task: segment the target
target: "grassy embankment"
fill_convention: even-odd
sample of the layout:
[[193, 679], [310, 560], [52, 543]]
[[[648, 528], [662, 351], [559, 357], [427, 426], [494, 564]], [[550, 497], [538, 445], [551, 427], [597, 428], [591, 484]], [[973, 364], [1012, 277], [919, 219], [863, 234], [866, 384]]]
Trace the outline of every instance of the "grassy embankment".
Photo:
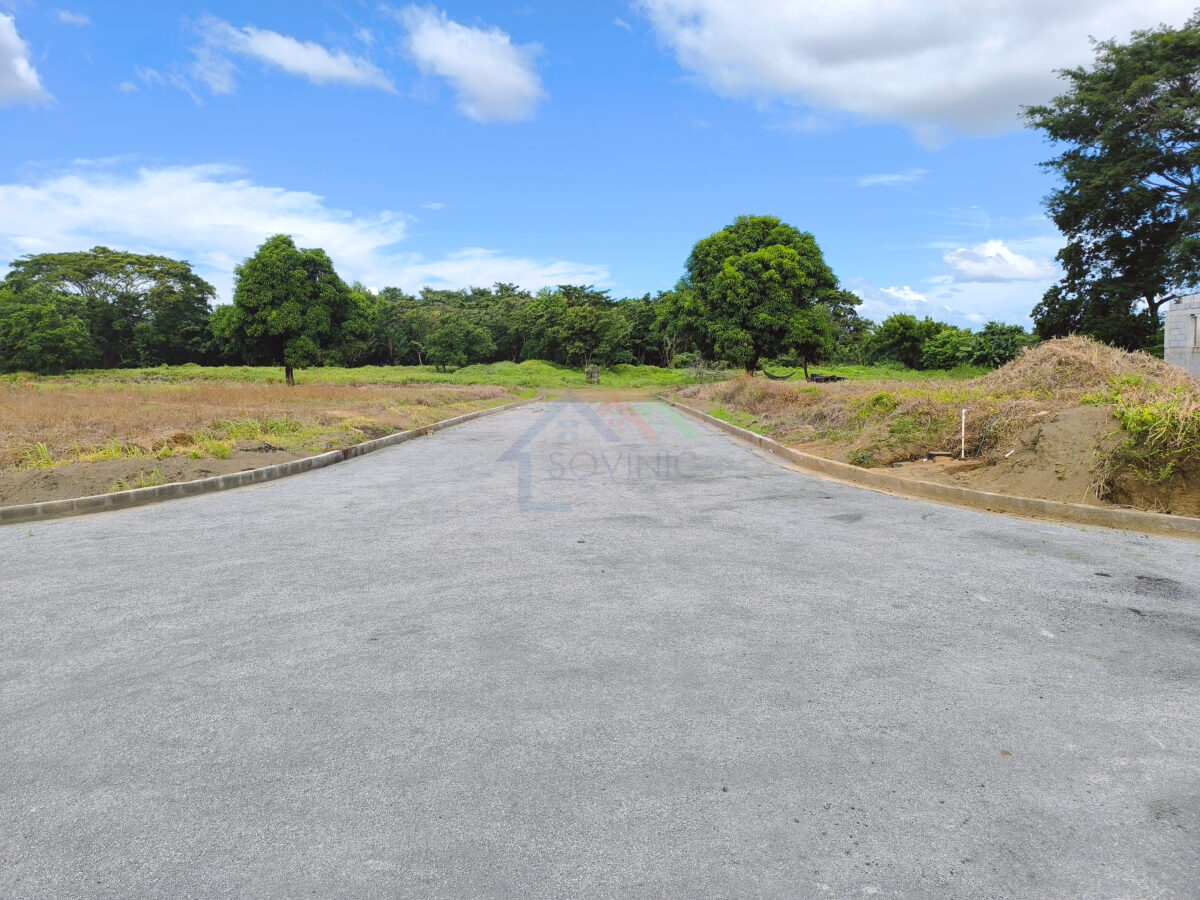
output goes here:
[[970, 373], [904, 373], [829, 369], [829, 374], [845, 374], [851, 381], [821, 385], [742, 378], [721, 384], [683, 389], [680, 396], [716, 416], [818, 454], [868, 467], [916, 458], [930, 451], [958, 451], [961, 409], [968, 408], [966, 441], [969, 456], [995, 447], [1048, 416], [1082, 405], [1110, 405], [1124, 433], [1116, 448], [1101, 461], [1107, 481], [1126, 471], [1146, 480], [1164, 481], [1180, 468], [1200, 462], [1200, 382], [1181, 371], [1145, 354], [1131, 354], [1078, 337], [1046, 342], [1002, 368], [977, 377], [963, 377]]
[[[297, 387], [286, 388], [280, 367], [204, 367], [191, 365], [142, 369], [82, 371], [63, 376], [42, 377], [21, 373], [0, 377], [0, 468], [40, 469], [126, 458], [154, 461], [177, 457], [225, 459], [249, 441], [300, 456], [348, 446], [374, 437], [535, 395], [539, 389], [558, 390], [587, 386], [584, 372], [541, 362], [473, 366], [442, 373], [431, 367], [316, 368], [296, 371]], [[602, 389], [678, 386], [689, 382], [685, 371], [619, 365], [601, 373]], [[157, 469], [149, 468], [134, 487], [155, 483]]]

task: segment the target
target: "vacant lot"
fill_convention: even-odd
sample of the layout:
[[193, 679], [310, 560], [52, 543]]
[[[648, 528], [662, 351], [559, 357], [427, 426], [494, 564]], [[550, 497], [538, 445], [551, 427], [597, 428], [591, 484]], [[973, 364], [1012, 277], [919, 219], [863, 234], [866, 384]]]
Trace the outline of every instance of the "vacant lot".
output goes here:
[[[808, 452], [864, 466], [898, 466], [901, 474], [995, 491], [1074, 502], [1115, 503], [1190, 515], [1200, 515], [1200, 381], [1146, 354], [1130, 354], [1078, 337], [1042, 343], [1005, 367], [979, 377], [849, 381], [818, 386], [745, 377], [726, 383], [682, 389], [678, 394], [684, 402]], [[930, 453], [961, 453], [961, 410], [966, 409], [966, 462], [916, 462]]]
[[519, 393], [501, 386], [341, 384], [303, 383], [291, 389], [279, 383], [225, 379], [196, 380], [141, 376], [8, 380], [0, 384], [0, 505], [64, 498], [191, 479], [262, 466], [351, 445], [368, 439], [515, 400]]
[[625, 365], [602, 370], [599, 385], [588, 385], [584, 371], [536, 361], [471, 366], [443, 373], [430, 366], [406, 367], [317, 368], [297, 371], [295, 388], [285, 387], [280, 367], [206, 367], [191, 365], [142, 369], [84, 371], [55, 378], [21, 374], [0, 377], [0, 505], [69, 498], [192, 479], [264, 466], [355, 444], [368, 439], [535, 395], [539, 390], [553, 397], [572, 390], [596, 399], [646, 397], [656, 390], [686, 385], [693, 380], [687, 371]]

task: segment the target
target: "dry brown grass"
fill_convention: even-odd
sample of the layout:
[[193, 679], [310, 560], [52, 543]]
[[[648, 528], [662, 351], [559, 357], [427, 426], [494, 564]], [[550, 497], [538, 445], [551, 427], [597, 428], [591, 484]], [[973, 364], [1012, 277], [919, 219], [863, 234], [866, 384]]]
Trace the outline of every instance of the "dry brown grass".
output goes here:
[[1110, 379], [1133, 375], [1166, 387], [1178, 386], [1196, 389], [1197, 381], [1182, 370], [1141, 352], [1131, 353], [1081, 337], [1075, 336], [1046, 342], [1025, 352], [1011, 363], [975, 380], [982, 389], [993, 394], [1037, 393], [1058, 398], [1077, 400], [1106, 386]]
[[460, 413], [505, 402], [514, 396], [505, 388], [493, 386], [424, 385], [300, 385], [290, 389], [284, 385], [204, 381], [177, 383], [115, 384], [31, 383], [0, 383], [0, 466], [15, 465], [40, 443], [55, 460], [115, 442], [149, 454], [165, 444], [188, 445], [196, 433], [210, 431], [224, 421], [287, 419], [307, 425], [335, 425], [349, 420], [376, 425], [375, 431], [382, 432], [420, 426]]
[[931, 451], [958, 452], [961, 409], [968, 408], [966, 442], [970, 456], [984, 443], [985, 449], [1044, 418], [1086, 402], [1115, 404], [1134, 401], [1146, 404], [1170, 398], [1171, 408], [1194, 421], [1200, 409], [1200, 382], [1178, 369], [1143, 353], [1128, 353], [1077, 336], [1040, 344], [1008, 365], [977, 379], [958, 381], [851, 381], [822, 385], [799, 385], [746, 377], [729, 382], [685, 389], [680, 396], [691, 396], [715, 414], [816, 453], [862, 465], [875, 466], [917, 458]]

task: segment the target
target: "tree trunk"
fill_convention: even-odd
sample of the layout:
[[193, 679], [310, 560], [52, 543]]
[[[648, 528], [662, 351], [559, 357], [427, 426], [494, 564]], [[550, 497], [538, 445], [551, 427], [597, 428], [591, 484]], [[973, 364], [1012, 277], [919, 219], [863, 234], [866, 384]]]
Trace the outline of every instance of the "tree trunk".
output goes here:
[[805, 380], [807, 383], [809, 376], [809, 367], [808, 360], [805, 358], [803, 361], [803, 365]]
[[287, 386], [295, 386], [294, 371], [293, 367], [290, 365], [285, 365], [285, 381]]
[[1154, 297], [1147, 297], [1148, 315], [1150, 320], [1151, 330], [1150, 337], [1152, 338], [1160, 326], [1160, 322], [1158, 314], [1159, 309], [1167, 302], [1167, 298], [1158, 299]]

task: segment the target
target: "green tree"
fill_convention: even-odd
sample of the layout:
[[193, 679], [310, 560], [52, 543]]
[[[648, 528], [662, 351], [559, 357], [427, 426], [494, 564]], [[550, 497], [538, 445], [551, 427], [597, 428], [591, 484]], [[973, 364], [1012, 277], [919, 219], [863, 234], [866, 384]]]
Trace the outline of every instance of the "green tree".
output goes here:
[[482, 327], [463, 320], [460, 316], [450, 315], [445, 318], [438, 329], [431, 334], [426, 344], [427, 362], [444, 371], [447, 366], [460, 367], [470, 364], [487, 361], [495, 351], [495, 345], [488, 331]]
[[909, 314], [893, 314], [882, 322], [871, 337], [870, 354], [872, 361], [891, 361], [900, 363], [912, 369], [920, 369], [922, 365], [922, 353], [925, 342], [950, 326], [925, 317], [922, 321]]
[[806, 381], [809, 374], [809, 366], [832, 355], [836, 345], [837, 327], [834, 314], [829, 307], [822, 305], [815, 305], [794, 313], [790, 324], [787, 343], [802, 365]]
[[1159, 327], [1159, 310], [1166, 302], [1200, 282], [1200, 129], [1200, 13], [1179, 29], [1167, 27], [1134, 32], [1129, 43], [1097, 42], [1095, 66], [1060, 71], [1069, 89], [1048, 104], [1026, 107], [1025, 120], [1067, 149], [1043, 166], [1061, 176], [1064, 184], [1047, 198], [1047, 208], [1069, 243], [1059, 254], [1065, 277], [1045, 295], [1033, 312], [1039, 335], [1047, 339], [1077, 331], [1132, 349], [1143, 346]]
[[160, 256], [136, 254], [97, 246], [89, 251], [36, 254], [15, 260], [3, 284], [17, 297], [39, 286], [82, 302], [78, 312], [98, 353], [100, 366], [144, 366], [199, 361], [208, 345], [210, 305], [216, 296], [213, 287], [194, 273], [188, 263]]
[[687, 260], [685, 284], [678, 302], [682, 328], [696, 332], [703, 350], [752, 372], [762, 356], [774, 356], [787, 347], [795, 314], [810, 307], [837, 289], [837, 280], [825, 262], [813, 236], [769, 216], [740, 216], [727, 228], [697, 242]]
[[44, 285], [35, 285], [17, 295], [8, 288], [0, 288], [0, 371], [29, 371], [41, 374], [57, 374], [70, 370], [94, 365], [99, 360], [99, 352], [88, 330], [84, 305], [80, 299], [54, 291]]
[[609, 306], [589, 303], [572, 303], [568, 297], [568, 304], [557, 330], [557, 343], [561, 347], [566, 364], [586, 367], [594, 361], [602, 365], [608, 365], [628, 359], [629, 322]]
[[287, 385], [294, 385], [294, 368], [324, 364], [343, 342], [345, 325], [354, 312], [350, 289], [336, 273], [328, 256], [320, 249], [298, 249], [289, 236], [280, 234], [270, 238], [260, 246], [255, 254], [236, 267], [233, 311], [223, 315], [218, 324], [220, 338], [226, 346], [237, 348], [249, 364], [283, 364]]
[[969, 331], [948, 325], [925, 340], [921, 346], [921, 356], [920, 369], [950, 369], [966, 363], [971, 359], [974, 337]]
[[514, 284], [496, 283], [482, 300], [482, 308], [480, 312], [480, 323], [489, 330], [496, 348], [495, 352], [498, 359], [504, 359], [516, 362], [521, 359], [523, 340], [518, 325], [520, 308], [531, 300], [531, 295]]
[[973, 335], [969, 362], [976, 365], [994, 368], [1004, 365], [1013, 360], [1019, 355], [1022, 349], [1033, 344], [1033, 339], [1023, 327], [990, 320], [980, 331]]
[[638, 365], [653, 364], [661, 364], [659, 337], [655, 330], [656, 312], [654, 303], [648, 294], [638, 299], [627, 299], [616, 304], [615, 312], [624, 319], [627, 327], [627, 335], [626, 342], [630, 361]]
[[387, 302], [358, 281], [349, 288], [349, 311], [341, 330], [341, 339], [334, 350], [337, 361], [346, 366], [357, 366], [369, 364], [377, 360], [381, 354], [379, 339], [380, 322]]
[[413, 341], [413, 333], [408, 320], [408, 314], [416, 300], [396, 288], [385, 288], [378, 293], [380, 307], [376, 321], [374, 339], [382, 362], [391, 365], [398, 365], [415, 352]]

